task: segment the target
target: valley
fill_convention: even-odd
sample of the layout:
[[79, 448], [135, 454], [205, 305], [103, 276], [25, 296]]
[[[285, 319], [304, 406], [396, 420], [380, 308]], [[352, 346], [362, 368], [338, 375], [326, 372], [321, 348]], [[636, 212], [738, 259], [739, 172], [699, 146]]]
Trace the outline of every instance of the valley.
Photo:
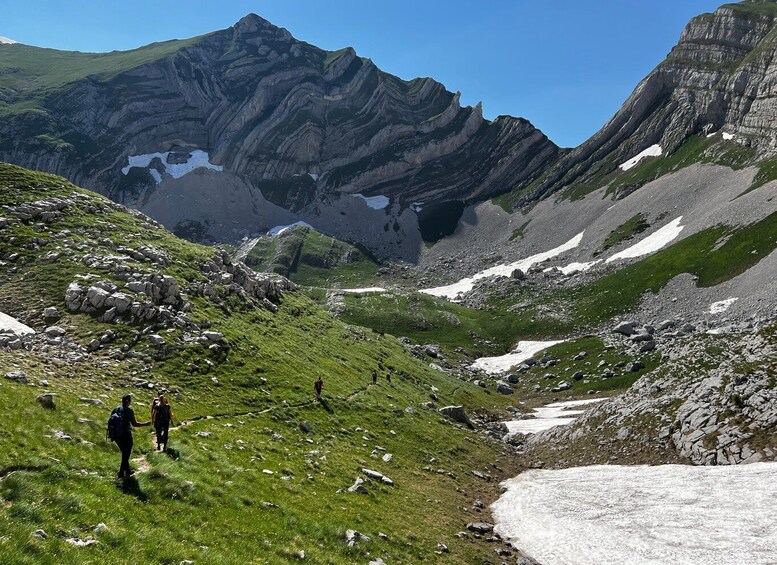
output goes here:
[[[503, 116], [491, 121], [432, 78], [402, 80], [350, 49], [323, 51], [252, 13], [224, 31], [99, 55], [59, 51], [0, 41], [0, 505], [0, 563], [99, 562], [190, 563], [521, 563], [771, 563], [774, 541], [772, 496], [777, 452], [777, 187], [773, 79], [777, 1], [742, 1], [692, 19], [675, 47], [598, 133], [577, 148], [561, 149], [525, 119]], [[160, 390], [170, 398], [174, 415], [169, 452], [156, 451], [148, 427], [134, 430], [133, 477], [115, 480], [120, 455], [103, 431], [111, 409], [129, 392], [139, 422]], [[320, 402], [312, 387], [319, 376], [324, 383]]]

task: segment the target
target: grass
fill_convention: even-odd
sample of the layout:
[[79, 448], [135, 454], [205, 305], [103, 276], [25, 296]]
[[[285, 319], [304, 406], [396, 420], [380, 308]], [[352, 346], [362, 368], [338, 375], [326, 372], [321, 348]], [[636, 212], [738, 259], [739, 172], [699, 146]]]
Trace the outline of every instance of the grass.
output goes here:
[[370, 327], [377, 331], [407, 337], [417, 343], [437, 343], [448, 349], [463, 348], [472, 356], [479, 356], [499, 354], [511, 349], [518, 337], [548, 337], [568, 330], [568, 324], [548, 316], [543, 316], [534, 309], [512, 312], [497, 308], [487, 310], [470, 308], [421, 293], [373, 293], [361, 295], [347, 295], [345, 299], [346, 309], [341, 316], [346, 322]]
[[[505, 458], [504, 446], [422, 407], [435, 387], [440, 404], [464, 404], [468, 410], [502, 411], [510, 399], [451, 377], [414, 358], [394, 338], [336, 320], [300, 293], [286, 293], [277, 314], [235, 297], [219, 305], [185, 290], [205, 279], [198, 267], [214, 250], [177, 239], [165, 231], [113, 207], [106, 199], [80, 190], [60, 178], [0, 164], [0, 205], [12, 205], [54, 196], [88, 195], [51, 223], [16, 222], [1, 231], [0, 258], [20, 254], [14, 263], [0, 272], [0, 309], [42, 330], [41, 308], [57, 305], [69, 338], [83, 344], [112, 328], [119, 336], [107, 349], [75, 362], [47, 358], [37, 352], [0, 350], [0, 375], [17, 368], [30, 376], [29, 386], [0, 379], [0, 550], [3, 563], [48, 563], [115, 562], [178, 563], [185, 559], [211, 563], [244, 562], [286, 563], [303, 550], [310, 561], [346, 564], [381, 557], [388, 562], [417, 562], [434, 559], [437, 542], [449, 546], [446, 562], [481, 562], [493, 555], [493, 546], [453, 535], [479, 516], [468, 510], [475, 498], [490, 500], [498, 496], [498, 481], [485, 482], [471, 474], [476, 468], [503, 479], [516, 472], [516, 461]], [[85, 267], [82, 255], [114, 253], [114, 245], [151, 245], [173, 258], [170, 267], [130, 262], [134, 270], [156, 269], [181, 281], [192, 308], [188, 314], [197, 324], [207, 320], [233, 345], [227, 353], [215, 353], [198, 343], [185, 343], [182, 329], [161, 330], [169, 348], [157, 352], [143, 339], [135, 343], [131, 336], [143, 327], [98, 322], [89, 314], [65, 312], [63, 294], [72, 278], [90, 270], [109, 280], [111, 273]], [[175, 458], [154, 452], [146, 428], [136, 431], [134, 457], [143, 457], [149, 469], [123, 484], [113, 482], [119, 459], [115, 446], [103, 441], [108, 414], [124, 392], [132, 391], [137, 415], [142, 420], [157, 386], [169, 389], [177, 422], [191, 422], [170, 432]], [[352, 484], [362, 467], [375, 468], [393, 478], [393, 488], [369, 480], [367, 496], [340, 492]], [[349, 549], [342, 540], [348, 527], [363, 532], [374, 540]], [[324, 404], [312, 402], [312, 382], [320, 374], [324, 380]], [[44, 390], [54, 393], [57, 409], [45, 410], [35, 400]], [[72, 547], [65, 538], [95, 536], [99, 544], [85, 548]], [[393, 370], [393, 383], [368, 384], [370, 373], [375, 367], [382, 375]], [[54, 263], [41, 260], [60, 245], [67, 251]], [[371, 455], [384, 449], [394, 455], [391, 464]], [[45, 541], [30, 535], [39, 528], [47, 532]], [[107, 532], [92, 533], [98, 522], [107, 524]], [[305, 434], [298, 424], [309, 421], [313, 430]], [[97, 398], [103, 406], [82, 402], [80, 398]], [[123, 350], [133, 355], [121, 360], [113, 354]], [[62, 431], [73, 439], [57, 439], [53, 432]]]
[[261, 238], [245, 259], [245, 263], [256, 270], [275, 272], [287, 277], [299, 284], [309, 286], [338, 287], [371, 285], [381, 264], [364, 248], [343, 242], [304, 226], [299, 226], [280, 236]]
[[594, 254], [600, 254], [608, 249], [632, 238], [648, 229], [650, 225], [646, 220], [642, 213], [638, 213], [612, 231], [605, 239], [601, 248]]

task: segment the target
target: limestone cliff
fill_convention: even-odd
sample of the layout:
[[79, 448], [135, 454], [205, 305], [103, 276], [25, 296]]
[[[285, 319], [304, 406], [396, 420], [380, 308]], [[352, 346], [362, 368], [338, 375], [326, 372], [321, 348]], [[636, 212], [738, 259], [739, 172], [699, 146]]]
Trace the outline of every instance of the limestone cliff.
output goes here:
[[[484, 119], [480, 107], [460, 107], [459, 96], [428, 77], [405, 81], [384, 72], [349, 48], [330, 53], [300, 41], [256, 15], [248, 15], [231, 28], [178, 44], [152, 46], [133, 52], [99, 56], [56, 52], [24, 46], [2, 46], [8, 66], [0, 71], [0, 95], [17, 111], [0, 120], [0, 159], [56, 173], [152, 214], [173, 197], [165, 192], [173, 183], [178, 194], [190, 183], [181, 167], [202, 154], [202, 163], [224, 175], [205, 175], [215, 192], [221, 184], [248, 186], [235, 217], [253, 208], [259, 212], [225, 231], [217, 226], [234, 222], [227, 216], [213, 216], [212, 203], [180, 202], [161, 219], [168, 225], [195, 220], [217, 240], [257, 231], [297, 216], [311, 220], [332, 203], [348, 195], [385, 196], [395, 205], [397, 217], [412, 206], [484, 199], [537, 177], [557, 153], [557, 147], [527, 121], [503, 116], [492, 122]], [[53, 61], [59, 56], [73, 67], [72, 76], [84, 75], [48, 91], [32, 90], [22, 82], [32, 73], [30, 61]], [[376, 239], [396, 237], [395, 230], [377, 230]], [[22, 104], [34, 97], [39, 106], [31, 113]], [[81, 68], [92, 64], [97, 66], [95, 74]], [[42, 73], [41, 82], [51, 80], [50, 74]]]
[[713, 13], [697, 16], [687, 25], [677, 44], [662, 63], [642, 81], [611, 120], [594, 136], [559, 160], [524, 198], [524, 202], [534, 200], [574, 184], [595, 183], [614, 171], [622, 164], [652, 146], [659, 145], [663, 155], [671, 155], [692, 135], [706, 136], [722, 130], [726, 139], [741, 146], [739, 165], [756, 162], [777, 152], [777, 65], [774, 61], [777, 44], [777, 3], [770, 0], [758, 2], [751, 1], [724, 5]]

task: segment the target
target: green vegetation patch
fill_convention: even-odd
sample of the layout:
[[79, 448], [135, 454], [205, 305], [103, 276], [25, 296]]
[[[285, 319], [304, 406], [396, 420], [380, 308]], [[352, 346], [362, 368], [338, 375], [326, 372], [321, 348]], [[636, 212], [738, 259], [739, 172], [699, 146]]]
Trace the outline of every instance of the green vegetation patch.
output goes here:
[[299, 226], [282, 235], [271, 237], [262, 237], [243, 262], [258, 271], [266, 271], [279, 273], [302, 285], [332, 287], [362, 286], [372, 284], [381, 265], [365, 248], [346, 243], [305, 226]]
[[596, 251], [593, 255], [597, 255], [612, 247], [617, 245], [624, 241], [629, 240], [648, 229], [650, 225], [646, 220], [643, 214], [639, 213], [634, 216], [613, 230], [607, 237], [603, 243], [601, 249]]

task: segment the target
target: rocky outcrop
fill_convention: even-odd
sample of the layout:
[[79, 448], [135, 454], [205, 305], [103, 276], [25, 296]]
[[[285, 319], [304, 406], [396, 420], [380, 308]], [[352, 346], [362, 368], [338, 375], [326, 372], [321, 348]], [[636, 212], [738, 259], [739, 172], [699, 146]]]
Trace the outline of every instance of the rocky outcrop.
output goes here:
[[[557, 147], [526, 120], [503, 116], [492, 122], [484, 119], [480, 107], [460, 107], [459, 96], [428, 77], [405, 81], [387, 74], [349, 48], [329, 53], [295, 39], [287, 32], [254, 15], [248, 15], [231, 28], [188, 41], [148, 50], [144, 64], [129, 63], [123, 54], [112, 54], [120, 71], [109, 75], [97, 73], [63, 86], [45, 98], [43, 114], [20, 113], [0, 124], [0, 159], [64, 175], [74, 182], [141, 209], [157, 188], [189, 182], [183, 167], [193, 159], [203, 166], [196, 171], [236, 177], [272, 204], [297, 213], [328, 206], [331, 201], [350, 194], [384, 195], [405, 209], [420, 201], [427, 205], [444, 202], [481, 200], [535, 178], [557, 156]], [[176, 207], [177, 221], [195, 220], [207, 226], [208, 212], [189, 200]], [[51, 52], [25, 46], [27, 56], [46, 60]], [[238, 236], [273, 226], [240, 225]], [[245, 194], [239, 207], [258, 207], [262, 202]], [[47, 146], [45, 139], [62, 141]], [[17, 94], [6, 93], [12, 103]]]
[[727, 140], [748, 149], [739, 152], [738, 158], [752, 161], [777, 152], [777, 108], [774, 101], [774, 92], [777, 85], [773, 57], [776, 43], [773, 31], [777, 17], [777, 3], [771, 0], [763, 2], [747, 1], [723, 6], [711, 14], [703, 14], [693, 19], [684, 30], [677, 45], [662, 63], [642, 81], [611, 120], [590, 139], [564, 156], [546, 172], [544, 179], [523, 202], [538, 199], [572, 184], [605, 183], [603, 177], [618, 170], [618, 166], [652, 146], [659, 145], [665, 155], [671, 155], [691, 136], [725, 132]]
[[611, 458], [645, 457], [647, 453], [656, 453], [659, 460], [666, 460], [667, 454], [698, 465], [718, 465], [747, 463], [777, 459], [777, 446], [774, 433], [777, 428], [777, 390], [768, 369], [777, 357], [777, 348], [770, 330], [758, 333], [686, 339], [664, 350], [667, 360], [659, 369], [640, 378], [627, 392], [593, 408], [570, 426], [554, 428], [536, 435], [529, 441], [529, 450], [549, 446], [563, 457], [566, 450], [584, 452], [593, 445], [595, 453], [604, 453]]

